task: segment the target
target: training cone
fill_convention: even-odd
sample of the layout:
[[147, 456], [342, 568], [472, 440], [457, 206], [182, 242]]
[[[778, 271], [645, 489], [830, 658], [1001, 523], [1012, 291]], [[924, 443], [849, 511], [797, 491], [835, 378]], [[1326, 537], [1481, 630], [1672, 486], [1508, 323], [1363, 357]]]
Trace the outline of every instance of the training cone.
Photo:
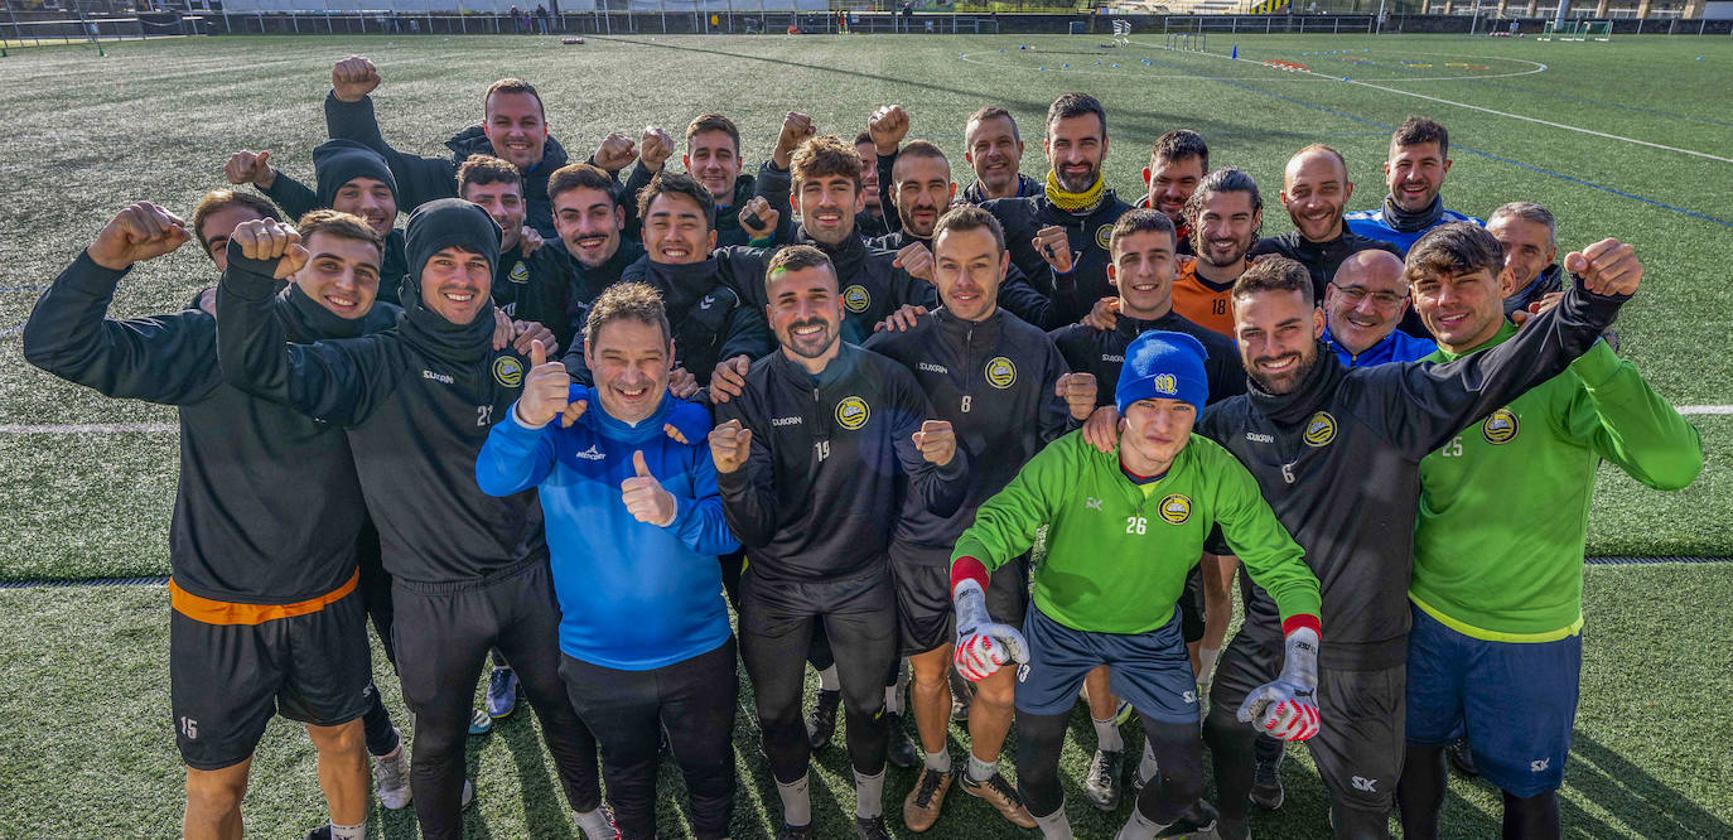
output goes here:
[[1231, 54], [1230, 58], [1237, 60], [1238, 52], [1237, 43], [1233, 45]]

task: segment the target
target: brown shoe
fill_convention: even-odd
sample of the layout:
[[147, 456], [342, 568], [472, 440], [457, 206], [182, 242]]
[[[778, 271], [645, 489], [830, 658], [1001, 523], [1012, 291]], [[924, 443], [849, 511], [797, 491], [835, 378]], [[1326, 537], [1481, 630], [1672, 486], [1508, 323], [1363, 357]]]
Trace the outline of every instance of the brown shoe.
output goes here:
[[903, 819], [909, 830], [918, 833], [930, 829], [936, 822], [940, 815], [944, 800], [953, 779], [953, 772], [937, 772], [923, 764], [916, 782], [903, 802]]
[[1031, 829], [1038, 827], [1036, 821], [1028, 812], [1015, 788], [1000, 774], [995, 772], [991, 778], [981, 782], [972, 781], [965, 772], [959, 783], [962, 790], [971, 795], [984, 800], [996, 808], [1007, 821], [1022, 828]]

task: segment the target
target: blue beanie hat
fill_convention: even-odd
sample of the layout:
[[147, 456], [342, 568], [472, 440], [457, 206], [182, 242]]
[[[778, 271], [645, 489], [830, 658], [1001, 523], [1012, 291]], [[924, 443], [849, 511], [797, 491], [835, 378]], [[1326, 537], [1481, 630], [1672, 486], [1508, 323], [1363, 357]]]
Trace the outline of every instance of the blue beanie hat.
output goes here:
[[1116, 406], [1122, 417], [1131, 404], [1147, 399], [1172, 399], [1188, 402], [1201, 413], [1208, 398], [1208, 382], [1205, 368], [1206, 350], [1195, 337], [1179, 332], [1152, 330], [1140, 334], [1126, 350], [1116, 392]]

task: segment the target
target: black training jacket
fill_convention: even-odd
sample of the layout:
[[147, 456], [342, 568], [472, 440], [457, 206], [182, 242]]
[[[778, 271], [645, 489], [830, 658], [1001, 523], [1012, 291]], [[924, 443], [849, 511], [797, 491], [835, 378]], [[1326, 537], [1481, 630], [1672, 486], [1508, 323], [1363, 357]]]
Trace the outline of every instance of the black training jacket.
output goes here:
[[1114, 330], [1098, 330], [1085, 324], [1075, 324], [1059, 328], [1050, 335], [1071, 369], [1095, 374], [1098, 384], [1098, 405], [1116, 405], [1117, 382], [1123, 366], [1125, 350], [1136, 337], [1151, 329], [1183, 333], [1197, 338], [1206, 350], [1205, 368], [1208, 381], [1208, 403], [1212, 404], [1246, 392], [1246, 378], [1237, 345], [1233, 340], [1170, 311], [1165, 315], [1152, 320], [1135, 319], [1119, 314]]
[[[42, 295], [25, 326], [22, 337], [25, 360], [47, 372], [109, 396], [178, 406], [180, 433], [179, 477], [170, 535], [171, 570], [175, 584], [194, 595], [228, 603], [279, 604], [303, 601], [337, 590], [356, 572], [357, 540], [367, 515], [348, 442], [341, 430], [227, 385], [217, 364], [218, 322], [200, 309], [122, 320], [105, 317], [119, 280], [129, 272], [103, 269], [82, 252]], [[269, 324], [278, 344], [388, 329], [396, 321], [396, 307], [378, 306], [364, 319], [345, 321], [266, 275], [256, 306], [258, 319]]]
[[969, 460], [962, 448], [943, 468], [925, 461], [911, 437], [934, 412], [911, 375], [898, 362], [846, 343], [818, 378], [778, 351], [753, 365], [744, 395], [718, 406], [718, 423], [737, 418], [753, 434], [749, 462], [734, 472], [717, 474], [727, 522], [747, 551], [753, 573], [770, 579], [821, 580], [845, 576], [884, 561], [894, 523], [901, 509], [900, 487], [935, 514], [949, 516], [962, 504], [968, 488]]
[[395, 578], [415, 584], [470, 582], [548, 556], [540, 508], [534, 490], [501, 499], [487, 495], [475, 483], [475, 460], [494, 422], [511, 422], [506, 415], [520, 393], [528, 361], [511, 349], [491, 350], [491, 303], [469, 328], [422, 326], [447, 323], [423, 307], [407, 282], [404, 295], [414, 306], [394, 330], [354, 339], [287, 346], [283, 328], [269, 316], [275, 261], [248, 260], [233, 244], [218, 296], [219, 355], [226, 378], [237, 386], [331, 424], [347, 428], [367, 506], [379, 530], [385, 569]]
[[1267, 254], [1278, 254], [1301, 263], [1308, 271], [1313, 282], [1316, 301], [1322, 301], [1326, 287], [1343, 261], [1358, 251], [1376, 249], [1402, 256], [1395, 246], [1385, 241], [1362, 236], [1351, 232], [1344, 223], [1341, 236], [1323, 243], [1306, 240], [1295, 230], [1278, 236], [1260, 239], [1248, 253], [1251, 258]]
[[894, 538], [918, 546], [949, 549], [972, 522], [979, 506], [1004, 487], [1043, 446], [1073, 428], [1067, 403], [1055, 394], [1056, 381], [1069, 370], [1055, 346], [1041, 330], [999, 308], [981, 322], [964, 321], [942, 308], [920, 318], [916, 326], [904, 332], [886, 331], [875, 334], [865, 347], [899, 362], [912, 374], [933, 407], [936, 418], [952, 422], [961, 449], [967, 450], [972, 473], [966, 498], [955, 514], [938, 516], [911, 497], [905, 503]]
[[571, 292], [577, 280], [576, 264], [556, 241], [548, 242], [527, 257], [522, 254], [521, 245], [501, 253], [494, 273], [491, 295], [495, 305], [515, 320], [537, 322], [551, 330], [563, 349], [573, 345], [574, 326], [572, 322]]
[[[657, 263], [645, 256], [626, 270], [624, 280], [646, 282], [661, 293], [673, 333], [677, 365], [693, 374], [701, 387], [707, 387], [714, 369], [720, 361], [740, 355], [756, 360], [768, 354], [776, 345], [761, 309], [745, 303], [724, 280], [724, 262], [713, 256], [699, 263], [680, 265]], [[589, 384], [592, 380], [586, 366], [578, 381]], [[573, 353], [581, 357], [582, 346], [575, 346]]]
[[[1110, 264], [1109, 240], [1113, 225], [1131, 206], [1118, 199], [1112, 190], [1105, 190], [1099, 207], [1085, 215], [1070, 213], [1052, 205], [1044, 193], [1022, 198], [995, 199], [980, 205], [1000, 220], [1013, 263], [1034, 283], [1048, 277], [1050, 285], [1035, 285], [1038, 291], [1054, 299], [1058, 311], [1047, 321], [1054, 326], [1080, 321], [1098, 299], [1117, 294], [1107, 279], [1106, 267]], [[1055, 275], [1031, 242], [1041, 228], [1055, 225], [1064, 227], [1075, 262], [1069, 275]]]
[[[1572, 360], [1587, 350], [1615, 317], [1625, 298], [1597, 296], [1575, 287], [1556, 308], [1523, 326], [1514, 339], [1445, 364], [1397, 363], [1345, 370], [1331, 350], [1319, 345], [1317, 366], [1293, 393], [1277, 396], [1256, 389], [1206, 409], [1197, 430], [1232, 451], [1257, 479], [1264, 497], [1306, 553], [1306, 561], [1322, 583], [1324, 629], [1322, 661], [1327, 668], [1372, 669], [1400, 666], [1405, 659], [1410, 617], [1408, 597], [1421, 460], [1471, 424], [1564, 370]], [[1247, 588], [1245, 629], [1255, 640], [1279, 648], [1282, 630], [1274, 602], [1256, 586]]]

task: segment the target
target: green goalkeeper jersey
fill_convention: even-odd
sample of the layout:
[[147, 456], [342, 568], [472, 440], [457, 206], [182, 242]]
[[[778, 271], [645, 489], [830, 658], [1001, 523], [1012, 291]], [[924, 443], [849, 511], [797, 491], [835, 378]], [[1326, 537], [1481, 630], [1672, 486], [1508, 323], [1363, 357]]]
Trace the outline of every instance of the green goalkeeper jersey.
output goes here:
[[1320, 615], [1319, 582], [1303, 561], [1303, 553], [1261, 496], [1255, 479], [1231, 454], [1212, 441], [1194, 433], [1162, 478], [1137, 485], [1121, 471], [1118, 450], [1104, 453], [1084, 441], [1081, 432], [1072, 432], [1050, 443], [979, 509], [974, 522], [958, 539], [952, 560], [969, 555], [994, 570], [1029, 550], [1040, 527], [1048, 525], [1047, 554], [1034, 571], [1033, 600], [1043, 613], [1065, 626], [1079, 631], [1128, 634], [1148, 632], [1170, 622], [1190, 569], [1198, 563], [1206, 539], [1217, 525], [1252, 577], [1275, 598], [1284, 621], [1293, 615]]
[[[1691, 483], [1704, 465], [1699, 433], [1603, 342], [1597, 343], [1565, 372], [1541, 384], [1469, 428], [1422, 461], [1420, 499], [1410, 597], [1419, 608], [1456, 631], [1485, 641], [1542, 642], [1573, 636], [1582, 626], [1581, 597], [1585, 534], [1597, 466], [1604, 457], [1647, 486], [1669, 491]], [[1486, 346], [1504, 342], [1517, 332], [1508, 322]], [[1441, 350], [1421, 361], [1444, 362], [1464, 355]]]

